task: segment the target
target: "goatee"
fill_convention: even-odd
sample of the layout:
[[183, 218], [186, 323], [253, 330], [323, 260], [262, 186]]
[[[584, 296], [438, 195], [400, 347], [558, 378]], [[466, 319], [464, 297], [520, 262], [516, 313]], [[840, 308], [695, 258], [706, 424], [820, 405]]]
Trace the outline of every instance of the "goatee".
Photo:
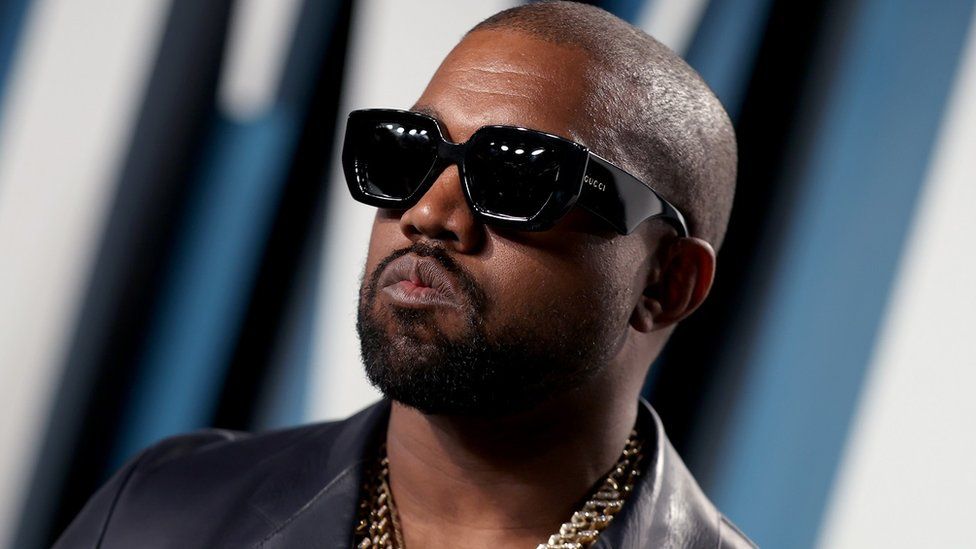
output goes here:
[[[529, 329], [502, 326], [502, 335], [491, 335], [484, 321], [492, 306], [486, 294], [470, 275], [443, 248], [416, 241], [411, 247], [395, 251], [377, 265], [368, 281], [364, 279], [361, 287], [357, 326], [367, 377], [386, 397], [428, 414], [479, 416], [500, 416], [526, 410], [564, 391], [581, 385], [598, 370], [603, 358], [596, 341], [582, 333], [562, 333], [547, 326]], [[434, 259], [455, 278], [464, 304], [459, 314], [461, 318], [459, 334], [449, 337], [437, 328], [437, 310], [393, 307], [377, 310], [377, 281], [389, 262], [409, 253]]]

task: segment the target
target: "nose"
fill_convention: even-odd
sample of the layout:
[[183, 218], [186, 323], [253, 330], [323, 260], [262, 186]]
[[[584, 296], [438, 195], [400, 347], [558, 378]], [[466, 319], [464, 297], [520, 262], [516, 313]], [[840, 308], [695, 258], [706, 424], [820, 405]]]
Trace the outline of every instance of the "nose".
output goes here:
[[440, 241], [443, 245], [457, 252], [469, 254], [476, 253], [482, 246], [486, 237], [484, 225], [475, 218], [464, 196], [457, 166], [451, 165], [446, 168], [418, 202], [402, 214], [399, 221], [400, 228], [404, 235], [414, 242], [425, 239]]

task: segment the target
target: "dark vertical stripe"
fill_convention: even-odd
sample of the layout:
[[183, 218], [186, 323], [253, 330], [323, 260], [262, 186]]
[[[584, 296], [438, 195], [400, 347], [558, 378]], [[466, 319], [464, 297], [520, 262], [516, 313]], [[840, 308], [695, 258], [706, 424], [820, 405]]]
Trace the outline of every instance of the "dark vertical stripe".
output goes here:
[[[301, 367], [301, 362], [272, 360], [283, 344], [294, 348], [311, 347], [313, 334], [306, 331], [304, 344], [294, 340], [300, 335], [283, 331], [287, 327], [308, 331], [306, 324], [290, 324], [284, 321], [289, 307], [296, 299], [315, 297], [296, 290], [309, 287], [299, 283], [300, 278], [310, 276], [299, 267], [318, 269], [320, 262], [310, 260], [307, 255], [317, 256], [320, 250], [313, 243], [318, 242], [333, 145], [350, 22], [352, 1], [348, 0], [337, 4], [312, 1], [306, 3], [297, 34], [296, 52], [286, 68], [281, 92], [307, 108], [300, 139], [294, 154], [249, 304], [244, 324], [239, 336], [217, 410], [215, 424], [232, 428], [251, 428], [257, 420], [255, 403], [264, 400], [269, 380], [287, 378], [290, 374], [276, 369], [287, 367]], [[294, 401], [302, 397], [294, 394]], [[294, 422], [304, 418], [296, 416]]]
[[[744, 288], [763, 273], [758, 263], [760, 236], [770, 230], [769, 214], [777, 196], [790, 188], [780, 178], [789, 137], [801, 123], [800, 104], [806, 87], [810, 84], [809, 65], [819, 45], [825, 22], [826, 2], [792, 2], [781, 0], [774, 3], [764, 24], [756, 58], [734, 63], [740, 67], [754, 67], [744, 75], [725, 75], [725, 68], [718, 67], [719, 75], [713, 75], [714, 59], [725, 59], [728, 54], [723, 40], [705, 34], [717, 33], [725, 40], [739, 40], [734, 33], [717, 29], [719, 23], [708, 19], [724, 15], [737, 0], [712, 0], [701, 29], [691, 48], [689, 62], [701, 68], [710, 84], [722, 89], [727, 97], [743, 97], [735, 123], [739, 148], [738, 182], [729, 230], [719, 255], [717, 277], [711, 294], [703, 307], [681, 325], [668, 344], [665, 354], [652, 371], [650, 399], [665, 421], [673, 442], [692, 464], [700, 480], [708, 481], [707, 461], [694, 459], [689, 445], [717, 375], [728, 384], [735, 379], [732, 371], [743, 366], [722, 360], [735, 343], [728, 338], [731, 328], [741, 323], [748, 306], [741, 298]], [[736, 82], [745, 87], [743, 91], [733, 89]]]
[[[759, 48], [765, 49], [765, 44], [761, 45], [769, 32], [778, 32], [778, 27], [771, 26], [772, 16], [770, 12], [775, 0], [709, 0], [694, 37], [685, 56], [687, 61], [695, 68], [714, 91], [734, 121], [738, 120], [748, 89], [752, 84], [755, 65]], [[815, 9], [823, 2], [813, 2], [812, 8], [794, 7], [797, 13]], [[799, 37], [797, 43], [802, 44], [803, 37]], [[804, 50], [798, 50], [798, 54], [802, 55]]]
[[[264, 367], [251, 390], [255, 395], [253, 403], [237, 420], [252, 430], [263, 430], [287, 427], [308, 421], [309, 403], [317, 396], [309, 388], [315, 352], [315, 341], [318, 334], [319, 294], [322, 275], [322, 254], [324, 243], [325, 200], [320, 200], [307, 233], [308, 237], [295, 270], [295, 278], [288, 283], [287, 303], [276, 327], [261, 335], [276, 335], [268, 350], [269, 356]], [[228, 391], [228, 395], [220, 402], [238, 405], [238, 400], [249, 397]]]

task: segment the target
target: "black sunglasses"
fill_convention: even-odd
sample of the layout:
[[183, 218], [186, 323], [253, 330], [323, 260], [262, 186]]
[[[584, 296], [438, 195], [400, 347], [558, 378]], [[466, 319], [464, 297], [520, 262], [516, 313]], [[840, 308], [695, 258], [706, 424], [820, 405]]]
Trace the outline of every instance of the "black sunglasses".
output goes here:
[[485, 126], [478, 129], [465, 144], [457, 144], [446, 140], [437, 119], [419, 112], [385, 109], [368, 109], [351, 111], [347, 124], [342, 156], [343, 167], [349, 190], [357, 201], [382, 208], [407, 209], [416, 204], [446, 167], [453, 163], [458, 165], [464, 195], [476, 217], [488, 224], [532, 231], [547, 230], [577, 204], [606, 221], [619, 233], [628, 234], [647, 218], [662, 218], [673, 226], [681, 237], [689, 234], [682, 213], [642, 181], [578, 143], [540, 131], [510, 126]]

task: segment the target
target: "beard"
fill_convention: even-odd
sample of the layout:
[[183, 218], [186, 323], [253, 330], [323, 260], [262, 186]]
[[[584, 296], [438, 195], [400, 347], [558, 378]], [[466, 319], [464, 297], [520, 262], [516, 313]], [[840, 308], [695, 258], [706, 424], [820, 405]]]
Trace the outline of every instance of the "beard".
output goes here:
[[[485, 321], [493, 306], [486, 294], [470, 275], [442, 248], [419, 243], [392, 253], [377, 265], [367, 282], [364, 276], [361, 286], [357, 322], [362, 357], [368, 380], [388, 398], [428, 414], [494, 417], [518, 413], [583, 385], [609, 361], [606, 328], [598, 318], [568, 320], [562, 315], [536, 311], [506, 316], [507, 322], [490, 331]], [[457, 279], [458, 292], [466, 303], [460, 309], [460, 327], [450, 337], [438, 328], [437, 309], [376, 308], [377, 282], [385, 267], [394, 260], [409, 253], [432, 258]]]

